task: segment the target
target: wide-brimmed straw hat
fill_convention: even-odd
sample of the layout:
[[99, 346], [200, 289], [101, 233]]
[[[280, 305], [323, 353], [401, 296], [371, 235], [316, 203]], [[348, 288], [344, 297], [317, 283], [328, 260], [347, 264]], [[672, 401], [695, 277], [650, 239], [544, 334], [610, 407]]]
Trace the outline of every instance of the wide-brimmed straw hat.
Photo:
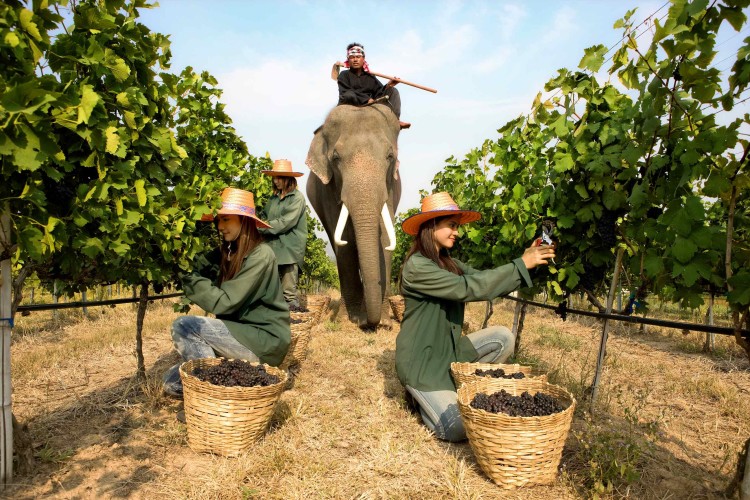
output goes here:
[[417, 235], [420, 225], [427, 221], [438, 217], [447, 216], [458, 216], [460, 224], [470, 223], [480, 219], [481, 215], [479, 212], [471, 210], [461, 210], [448, 192], [438, 192], [427, 196], [422, 200], [420, 212], [404, 220], [402, 224], [402, 228], [404, 232], [413, 236]]
[[262, 174], [263, 173], [270, 176], [286, 176], [299, 177], [305, 174], [298, 172], [294, 172], [292, 169], [292, 165], [290, 161], [286, 159], [280, 159], [274, 161], [273, 168], [272, 170], [262, 170]]
[[[253, 193], [248, 191], [236, 188], [225, 188], [221, 194], [222, 204], [221, 208], [217, 211], [216, 215], [233, 215], [246, 216], [255, 220], [257, 228], [270, 228], [271, 226], [256, 215], [256, 211]], [[203, 221], [210, 221], [214, 220], [215, 216], [210, 214], [204, 214], [201, 219]]]

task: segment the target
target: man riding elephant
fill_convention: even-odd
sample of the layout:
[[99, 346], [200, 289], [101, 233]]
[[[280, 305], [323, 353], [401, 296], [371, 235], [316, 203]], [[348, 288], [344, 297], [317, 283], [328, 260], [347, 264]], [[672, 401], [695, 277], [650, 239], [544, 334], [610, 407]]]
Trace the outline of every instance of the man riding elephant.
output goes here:
[[[346, 104], [360, 106], [372, 104], [378, 99], [387, 96], [389, 105], [399, 119], [401, 114], [401, 103], [399, 91], [394, 86], [398, 84], [398, 80], [390, 80], [385, 86], [370, 72], [369, 67], [365, 59], [364, 47], [358, 43], [352, 43], [347, 46], [347, 59], [344, 65], [349, 69], [339, 73], [337, 81], [339, 93], [339, 105]], [[410, 128], [411, 124], [407, 122], [399, 121], [400, 129]]]

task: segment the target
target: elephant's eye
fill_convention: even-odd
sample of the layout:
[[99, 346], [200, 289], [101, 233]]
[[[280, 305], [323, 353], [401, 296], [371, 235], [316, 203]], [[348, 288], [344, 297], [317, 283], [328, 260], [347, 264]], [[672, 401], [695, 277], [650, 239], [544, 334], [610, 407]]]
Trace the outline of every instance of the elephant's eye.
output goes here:
[[338, 152], [334, 151], [331, 156], [331, 161], [334, 162], [338, 162], [340, 158]]

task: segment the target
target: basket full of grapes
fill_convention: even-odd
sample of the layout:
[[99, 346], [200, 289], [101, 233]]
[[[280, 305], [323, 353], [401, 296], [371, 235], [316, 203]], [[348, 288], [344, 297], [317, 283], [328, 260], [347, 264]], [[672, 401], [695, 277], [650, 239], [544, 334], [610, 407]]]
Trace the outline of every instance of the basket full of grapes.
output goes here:
[[243, 452], [264, 435], [287, 379], [287, 374], [283, 370], [260, 363], [220, 358], [204, 358], [187, 361], [179, 367], [184, 390], [184, 407], [189, 445], [194, 451], [211, 453], [227, 456], [234, 456]]
[[467, 362], [452, 362], [450, 368], [452, 376], [457, 388], [465, 383], [483, 378], [491, 378], [511, 380], [512, 379], [541, 379], [546, 381], [546, 375], [534, 369], [530, 366], [517, 364], [498, 364]]
[[480, 468], [499, 486], [510, 489], [526, 485], [547, 484], [555, 481], [564, 445], [569, 433], [576, 402], [572, 395], [563, 388], [540, 379], [507, 379], [481, 378], [462, 385], [458, 390], [458, 405], [469, 442]]

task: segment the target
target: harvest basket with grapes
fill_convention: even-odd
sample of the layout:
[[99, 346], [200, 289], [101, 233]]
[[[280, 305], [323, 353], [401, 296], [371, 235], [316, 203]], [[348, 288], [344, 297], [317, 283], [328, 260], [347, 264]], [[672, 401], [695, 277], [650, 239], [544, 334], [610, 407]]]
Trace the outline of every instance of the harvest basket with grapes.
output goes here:
[[286, 371], [268, 365], [240, 360], [228, 360], [224, 358], [204, 358], [187, 361], [179, 367], [184, 391], [184, 405], [189, 447], [195, 451], [212, 453], [227, 456], [234, 456], [243, 452], [264, 435], [287, 379]]

